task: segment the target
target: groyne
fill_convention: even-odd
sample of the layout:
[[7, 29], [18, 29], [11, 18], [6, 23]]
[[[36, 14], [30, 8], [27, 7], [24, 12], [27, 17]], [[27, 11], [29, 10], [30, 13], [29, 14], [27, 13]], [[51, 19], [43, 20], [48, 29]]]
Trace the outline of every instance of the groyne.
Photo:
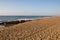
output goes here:
[[12, 21], [8, 21], [0, 22], [0, 26], [1, 25], [7, 26], [16, 24], [21, 23], [27, 22], [32, 20], [14, 20]]

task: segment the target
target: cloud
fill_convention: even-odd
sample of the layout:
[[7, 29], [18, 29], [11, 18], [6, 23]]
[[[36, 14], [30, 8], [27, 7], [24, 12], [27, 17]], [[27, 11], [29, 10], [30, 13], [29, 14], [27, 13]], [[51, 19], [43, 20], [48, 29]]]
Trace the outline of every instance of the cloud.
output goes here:
[[0, 10], [0, 15], [23, 15], [24, 13], [24, 11], [20, 11], [22, 10], [18, 11], [14, 10], [16, 11], [12, 10]]
[[26, 11], [22, 10], [0, 10], [0, 15], [60, 15], [60, 12], [55, 10], [56, 11], [44, 11], [46, 10], [43, 11], [39, 10], [41, 11], [33, 10], [34, 11], [30, 10], [24, 10]]

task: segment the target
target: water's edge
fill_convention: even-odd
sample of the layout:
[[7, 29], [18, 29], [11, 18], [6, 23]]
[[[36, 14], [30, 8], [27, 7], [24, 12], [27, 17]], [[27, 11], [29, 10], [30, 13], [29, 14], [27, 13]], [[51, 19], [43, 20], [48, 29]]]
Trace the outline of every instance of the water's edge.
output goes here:
[[[17, 21], [26, 20], [33, 20], [43, 18], [48, 18], [52, 16], [0, 16], [0, 23], [5, 22]], [[4, 25], [0, 25], [0, 28], [5, 27]]]

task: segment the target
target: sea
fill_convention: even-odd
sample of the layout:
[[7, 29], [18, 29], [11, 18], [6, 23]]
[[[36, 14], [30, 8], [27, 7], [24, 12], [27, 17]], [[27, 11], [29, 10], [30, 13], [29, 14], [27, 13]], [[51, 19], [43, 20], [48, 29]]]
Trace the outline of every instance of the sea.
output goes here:
[[[0, 16], [0, 22], [8, 21], [19, 20], [33, 20], [43, 18], [52, 17], [50, 16]], [[0, 25], [1, 28], [2, 26], [3, 25]], [[5, 26], [3, 26], [3, 27], [4, 27]]]

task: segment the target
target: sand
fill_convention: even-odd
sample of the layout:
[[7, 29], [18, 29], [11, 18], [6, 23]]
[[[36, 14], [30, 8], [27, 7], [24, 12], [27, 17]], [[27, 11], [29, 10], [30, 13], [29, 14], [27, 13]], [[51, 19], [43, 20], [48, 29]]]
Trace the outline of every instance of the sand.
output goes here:
[[8, 27], [0, 28], [0, 40], [60, 40], [60, 17], [56, 17], [52, 18], [46, 18], [35, 20], [28, 22], [22, 23]]

